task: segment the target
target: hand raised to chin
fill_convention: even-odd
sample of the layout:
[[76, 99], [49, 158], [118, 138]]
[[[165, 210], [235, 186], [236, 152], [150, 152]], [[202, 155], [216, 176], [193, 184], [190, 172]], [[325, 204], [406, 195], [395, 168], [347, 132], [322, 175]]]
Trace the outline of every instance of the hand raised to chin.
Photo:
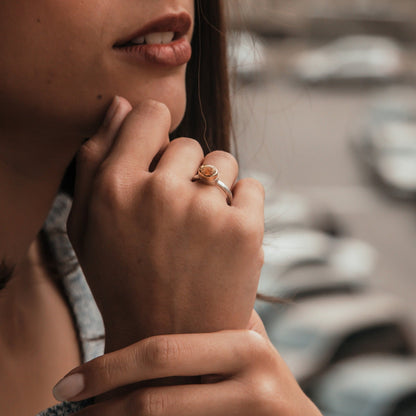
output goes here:
[[[109, 116], [97, 134], [84, 144], [79, 153], [74, 203], [68, 225], [69, 235], [102, 314], [106, 328], [106, 350], [111, 351], [153, 335], [177, 333], [210, 332], [226, 329], [242, 329], [247, 327], [253, 307], [262, 263], [263, 215], [264, 192], [262, 186], [254, 180], [246, 179], [236, 182], [238, 167], [234, 158], [226, 152], [214, 152], [204, 156], [202, 149], [195, 139], [181, 138], [169, 142], [170, 114], [166, 106], [150, 100], [132, 110], [126, 100], [116, 97], [109, 111]], [[217, 187], [191, 181], [201, 163], [214, 165], [219, 169], [221, 179], [233, 192], [232, 206], [227, 205], [225, 194]]]

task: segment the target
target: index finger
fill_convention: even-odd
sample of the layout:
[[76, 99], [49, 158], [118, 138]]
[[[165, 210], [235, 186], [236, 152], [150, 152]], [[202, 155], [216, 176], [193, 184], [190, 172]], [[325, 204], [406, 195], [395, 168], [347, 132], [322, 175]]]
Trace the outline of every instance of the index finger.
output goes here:
[[106, 166], [114, 165], [118, 166], [118, 172], [125, 170], [138, 169], [148, 171], [153, 159], [166, 148], [169, 143], [169, 133], [171, 126], [171, 115], [169, 110], [165, 104], [152, 100], [146, 100], [141, 103], [130, 112], [126, 118], [113, 144], [113, 146], [107, 158], [103, 163]]
[[225, 331], [208, 334], [181, 334], [156, 336], [144, 340], [120, 350], [104, 355], [84, 364], [73, 370], [55, 386], [53, 391], [57, 400], [79, 400], [103, 394], [123, 386], [147, 380], [179, 376], [195, 376], [215, 374], [224, 375], [235, 375], [247, 367], [256, 356], [256, 352], [269, 348], [266, 340], [255, 331]]

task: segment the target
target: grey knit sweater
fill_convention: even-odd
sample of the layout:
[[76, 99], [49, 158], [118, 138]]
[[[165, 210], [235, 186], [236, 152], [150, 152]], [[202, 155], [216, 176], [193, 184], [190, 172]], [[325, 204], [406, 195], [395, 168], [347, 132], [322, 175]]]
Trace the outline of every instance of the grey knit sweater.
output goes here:
[[[60, 194], [55, 200], [44, 227], [47, 232], [49, 244], [61, 275], [64, 288], [74, 315], [76, 327], [78, 331], [84, 362], [103, 354], [104, 348], [104, 327], [102, 319], [86, 281], [79, 266], [70, 268], [66, 267], [70, 262], [74, 262], [75, 256], [66, 233], [66, 222], [71, 206], [71, 199], [64, 194]], [[66, 416], [74, 413], [91, 404], [91, 400], [75, 403], [69, 403], [65, 402], [43, 411], [36, 416]]]

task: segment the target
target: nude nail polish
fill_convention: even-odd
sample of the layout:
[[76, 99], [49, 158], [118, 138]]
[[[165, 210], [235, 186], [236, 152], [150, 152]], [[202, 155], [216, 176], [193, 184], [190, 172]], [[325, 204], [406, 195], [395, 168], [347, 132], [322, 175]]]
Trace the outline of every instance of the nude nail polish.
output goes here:
[[57, 383], [53, 389], [53, 394], [55, 398], [59, 401], [66, 401], [71, 399], [77, 396], [84, 390], [85, 386], [85, 382], [83, 374], [75, 373], [64, 378]]

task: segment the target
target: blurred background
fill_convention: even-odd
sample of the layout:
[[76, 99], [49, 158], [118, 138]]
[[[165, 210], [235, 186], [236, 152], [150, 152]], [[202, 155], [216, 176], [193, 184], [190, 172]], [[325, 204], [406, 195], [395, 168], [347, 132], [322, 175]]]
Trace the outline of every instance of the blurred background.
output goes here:
[[242, 176], [257, 177], [266, 187], [266, 210], [265, 261], [259, 289], [263, 295], [282, 297], [286, 302], [276, 305], [258, 300], [256, 307], [263, 319], [272, 340], [306, 392], [316, 401], [325, 416], [416, 416], [416, 53], [416, 2], [411, 0], [228, 0], [231, 31], [229, 50], [233, 83], [234, 125]]

